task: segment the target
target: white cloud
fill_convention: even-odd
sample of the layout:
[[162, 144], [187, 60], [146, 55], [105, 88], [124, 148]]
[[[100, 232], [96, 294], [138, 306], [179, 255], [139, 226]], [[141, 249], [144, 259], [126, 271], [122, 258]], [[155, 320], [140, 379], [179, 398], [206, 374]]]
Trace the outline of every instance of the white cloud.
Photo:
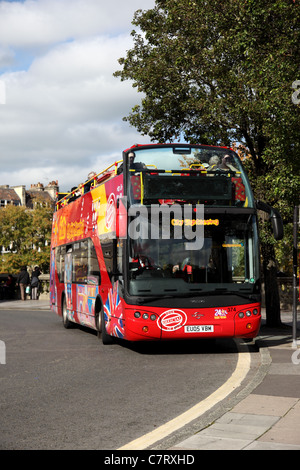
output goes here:
[[[99, 0], [28, 0], [23, 3], [0, 2], [0, 42], [10, 58], [14, 55], [14, 47], [30, 47], [39, 49], [33, 60], [20, 70], [3, 73], [0, 77], [6, 88], [6, 104], [0, 106], [0, 152], [2, 165], [0, 184], [24, 184], [28, 187], [33, 183], [40, 181], [45, 184], [58, 178], [61, 190], [66, 190], [85, 179], [90, 169], [99, 170], [115, 158], [119, 159], [123, 149], [137, 142], [148, 142], [148, 138], [140, 136], [122, 119], [141, 98], [128, 82], [122, 82], [111, 74], [120, 67], [117, 61], [132, 45], [130, 34], [133, 12], [140, 7], [140, 1], [113, 0], [109, 3]], [[143, 8], [153, 7], [154, 0], [143, 1]]]
[[0, 2], [0, 44], [24, 47], [40, 46], [67, 40], [71, 38], [78, 38], [106, 33], [114, 35], [129, 30], [134, 11], [141, 8], [146, 9], [153, 5], [155, 1], [143, 0], [129, 0], [125, 2], [121, 0], [112, 0], [108, 2], [104, 0], [28, 0], [23, 3], [9, 3], [4, 1]]
[[14, 61], [14, 52], [9, 48], [5, 46], [1, 45], [0, 46], [0, 68], [3, 67], [7, 67], [13, 65]]

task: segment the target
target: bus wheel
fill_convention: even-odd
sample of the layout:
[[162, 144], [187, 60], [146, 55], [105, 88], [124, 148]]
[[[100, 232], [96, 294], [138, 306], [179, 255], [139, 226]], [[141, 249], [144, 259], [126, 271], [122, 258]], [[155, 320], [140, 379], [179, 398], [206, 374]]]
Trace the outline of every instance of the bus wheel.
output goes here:
[[114, 342], [114, 338], [111, 336], [107, 334], [105, 325], [104, 312], [102, 307], [101, 314], [100, 312], [99, 317], [101, 317], [101, 333], [102, 343], [105, 345], [113, 344]]
[[102, 304], [99, 298], [99, 297], [96, 298], [95, 309], [95, 325], [97, 332], [98, 338], [102, 337], [101, 336], [102, 326], [102, 317], [101, 313], [102, 309]]
[[64, 297], [63, 296], [62, 311], [62, 316], [63, 326], [67, 329], [71, 328], [72, 326], [72, 321], [71, 323], [67, 316], [66, 298]]

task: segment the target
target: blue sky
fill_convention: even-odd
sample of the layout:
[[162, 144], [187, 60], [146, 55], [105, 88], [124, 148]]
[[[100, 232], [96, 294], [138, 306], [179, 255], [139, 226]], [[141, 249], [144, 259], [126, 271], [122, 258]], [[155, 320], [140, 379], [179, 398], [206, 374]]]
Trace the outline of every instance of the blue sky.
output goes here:
[[0, 184], [18, 185], [24, 184], [28, 189], [32, 183], [40, 182], [46, 185], [53, 180], [58, 180], [61, 190], [66, 190], [83, 181], [91, 170], [99, 171], [120, 156], [122, 150], [137, 142], [142, 143], [150, 141], [147, 137], [142, 137], [122, 119], [141, 98], [128, 82], [122, 82], [111, 74], [120, 67], [116, 59], [124, 56], [132, 46], [130, 32], [133, 28], [131, 22], [136, 9], [148, 9], [154, 6], [155, 0], [35, 0], [0, 0], [0, 86], [0, 103], [2, 87], [5, 86], [5, 104], [0, 104], [0, 152], [2, 165], [0, 176]]

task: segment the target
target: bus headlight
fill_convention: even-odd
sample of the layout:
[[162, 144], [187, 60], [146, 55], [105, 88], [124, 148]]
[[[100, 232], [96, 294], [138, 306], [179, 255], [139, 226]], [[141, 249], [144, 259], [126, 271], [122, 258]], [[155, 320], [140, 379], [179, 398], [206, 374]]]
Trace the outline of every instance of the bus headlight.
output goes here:
[[239, 318], [244, 318], [244, 314], [245, 313], [241, 312], [238, 314]]

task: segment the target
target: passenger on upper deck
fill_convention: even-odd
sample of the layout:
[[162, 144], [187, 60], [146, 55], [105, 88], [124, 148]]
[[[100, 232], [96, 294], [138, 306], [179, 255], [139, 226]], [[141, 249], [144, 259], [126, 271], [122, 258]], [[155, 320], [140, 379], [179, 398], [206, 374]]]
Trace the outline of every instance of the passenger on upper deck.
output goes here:
[[90, 191], [92, 185], [94, 181], [93, 180], [94, 176], [95, 178], [97, 174], [95, 171], [91, 171], [88, 175], [88, 178], [84, 184], [84, 194]]
[[139, 170], [147, 168], [145, 164], [142, 162], [135, 162], [135, 154], [134, 152], [130, 152], [128, 155], [129, 159], [129, 168], [131, 169], [135, 169]]
[[209, 161], [209, 165], [208, 169], [209, 171], [213, 170], [214, 171], [218, 168], [219, 164], [220, 161], [218, 156], [217, 155], [213, 155], [210, 159]]
[[69, 197], [68, 201], [69, 203], [75, 200], [79, 197], [80, 197], [81, 193], [80, 195], [80, 190], [76, 187], [72, 187], [71, 192], [72, 195]]
[[222, 159], [222, 163], [218, 166], [218, 170], [219, 169], [227, 171], [231, 171], [235, 172], [239, 170], [232, 165], [232, 157], [229, 156], [231, 155], [226, 154]]
[[233, 158], [229, 155], [227, 154], [223, 156], [221, 164], [219, 158], [217, 155], [212, 156], [209, 161], [209, 166], [208, 170], [213, 171], [219, 170], [236, 172], [238, 171], [236, 167], [232, 164]]
[[[128, 155], [128, 165], [129, 169], [133, 169], [140, 170], [146, 168], [146, 166], [144, 163], [140, 162], [135, 162], [135, 154], [134, 152], [130, 152]], [[117, 174], [121, 174], [123, 171], [123, 163], [121, 163], [117, 170]]]

